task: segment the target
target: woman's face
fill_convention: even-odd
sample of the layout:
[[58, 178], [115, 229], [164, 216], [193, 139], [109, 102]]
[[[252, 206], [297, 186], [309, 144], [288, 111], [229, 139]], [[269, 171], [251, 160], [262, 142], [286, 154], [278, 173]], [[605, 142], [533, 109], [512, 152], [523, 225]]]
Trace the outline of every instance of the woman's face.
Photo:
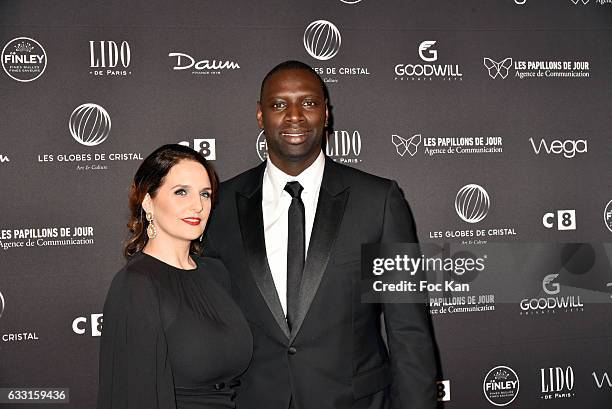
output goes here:
[[156, 241], [175, 240], [191, 242], [203, 234], [211, 209], [211, 184], [207, 171], [200, 163], [190, 160], [182, 160], [170, 169], [170, 170], [153, 198], [148, 193], [143, 201], [143, 208], [148, 212], [152, 213], [157, 233]]

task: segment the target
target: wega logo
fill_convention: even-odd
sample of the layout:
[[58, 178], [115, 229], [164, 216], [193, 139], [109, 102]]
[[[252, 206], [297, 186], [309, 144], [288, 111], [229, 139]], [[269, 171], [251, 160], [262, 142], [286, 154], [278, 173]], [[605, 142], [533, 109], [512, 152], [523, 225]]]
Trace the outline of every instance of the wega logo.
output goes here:
[[[428, 40], [427, 41], [423, 41], [419, 46], [419, 55], [421, 59], [425, 61], [430, 62], [436, 61], [438, 57], [437, 50], [427, 50], [434, 45], [435, 45], [436, 41]], [[429, 56], [425, 55], [426, 50], [427, 51]]]
[[506, 79], [512, 66], [513, 59], [509, 57], [502, 60], [498, 62], [490, 58], [484, 57], [484, 65], [488, 72], [489, 76], [493, 79], [499, 78]]
[[574, 158], [579, 153], [588, 153], [588, 143], [586, 139], [572, 140], [568, 139], [563, 141], [559, 140], [554, 140], [548, 144], [542, 137], [537, 145], [533, 138], [528, 138], [535, 154], [538, 155], [542, 152], [548, 155], [554, 154], [555, 155], [562, 155], [568, 159]]
[[592, 371], [592, 375], [594, 379], [596, 386], [600, 389], [606, 385], [606, 383], [608, 388], [612, 388], [612, 382], [607, 372], [605, 372], [601, 375], [597, 375], [597, 373]]
[[86, 146], [95, 146], [100, 144], [106, 140], [110, 132], [111, 126], [111, 120], [109, 115], [104, 108], [96, 104], [91, 103], [87, 103], [81, 105], [74, 110], [69, 119], [69, 129], [72, 136], [79, 143]]
[[341, 36], [337, 27], [331, 22], [324, 20], [318, 20], [309, 24], [306, 29], [303, 36], [303, 43], [305, 48], [309, 55], [316, 59], [324, 61], [329, 60], [337, 54], [341, 45]]
[[581, 2], [581, 3], [585, 5], [589, 3], [590, 0], [571, 0], [574, 5], [576, 5]]
[[4, 155], [0, 155], [0, 163], [10, 162], [10, 161], [9, 157], [8, 157]]

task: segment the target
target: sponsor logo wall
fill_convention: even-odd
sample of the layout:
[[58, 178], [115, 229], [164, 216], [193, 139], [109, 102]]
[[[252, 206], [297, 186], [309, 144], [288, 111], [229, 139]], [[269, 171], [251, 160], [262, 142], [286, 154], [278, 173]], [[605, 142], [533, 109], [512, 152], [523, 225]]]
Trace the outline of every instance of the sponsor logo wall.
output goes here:
[[[143, 158], [166, 142], [188, 145], [213, 163], [223, 181], [268, 159], [265, 135], [257, 126], [254, 115], [261, 79], [275, 64], [292, 58], [311, 64], [329, 89], [332, 116], [323, 149], [333, 161], [397, 181], [409, 202], [421, 244], [436, 246], [437, 256], [452, 261], [453, 268], [434, 272], [451, 286], [432, 287], [427, 299], [440, 355], [441, 370], [435, 385], [440, 408], [507, 408], [607, 409], [612, 398], [612, 329], [607, 325], [612, 309], [612, 193], [608, 179], [612, 169], [610, 74], [612, 0], [520, 0], [467, 4], [452, 2], [376, 2], [372, 0], [315, 0], [311, 2], [269, 2], [261, 6], [197, 2], [181, 8], [165, 4], [135, 17], [111, 4], [93, 4], [75, 10], [68, 5], [8, 4], [4, 7], [0, 43], [0, 303], [0, 388], [65, 386], [72, 389], [65, 409], [95, 407], [98, 346], [103, 329], [102, 303], [114, 273], [122, 267], [121, 245], [126, 236], [127, 200], [131, 178]], [[564, 261], [519, 251], [505, 259], [487, 252], [491, 244], [584, 243], [600, 246], [603, 255], [591, 256], [572, 251]], [[483, 259], [485, 271], [458, 273], [457, 259]], [[369, 195], [350, 188], [351, 201]], [[448, 245], [467, 246], [460, 252], [448, 252]], [[503, 276], [488, 269], [504, 264]], [[572, 263], [594, 267], [572, 270]]]

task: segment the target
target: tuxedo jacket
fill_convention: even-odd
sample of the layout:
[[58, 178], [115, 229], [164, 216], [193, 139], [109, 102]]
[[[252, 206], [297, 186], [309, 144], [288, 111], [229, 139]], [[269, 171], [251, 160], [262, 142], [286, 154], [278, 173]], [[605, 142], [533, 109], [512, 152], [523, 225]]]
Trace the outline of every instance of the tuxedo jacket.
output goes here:
[[[218, 203], [212, 213], [207, 230], [205, 246], [207, 254], [222, 259], [230, 273], [231, 293], [241, 308], [252, 330], [254, 349], [251, 364], [243, 376], [237, 394], [237, 408], [242, 409], [288, 409], [357, 408], [380, 409], [384, 408], [425, 409], [434, 408], [436, 404], [435, 389], [436, 365], [429, 319], [425, 304], [388, 304], [362, 303], [360, 289], [360, 252], [362, 243], [397, 242], [417, 242], [411, 212], [396, 183], [337, 163], [327, 157], [299, 295], [298, 313], [291, 332], [287, 324], [266, 257], [262, 210], [262, 185], [265, 163], [241, 174], [221, 184]], [[384, 319], [388, 348], [383, 339], [381, 329], [381, 314]]]

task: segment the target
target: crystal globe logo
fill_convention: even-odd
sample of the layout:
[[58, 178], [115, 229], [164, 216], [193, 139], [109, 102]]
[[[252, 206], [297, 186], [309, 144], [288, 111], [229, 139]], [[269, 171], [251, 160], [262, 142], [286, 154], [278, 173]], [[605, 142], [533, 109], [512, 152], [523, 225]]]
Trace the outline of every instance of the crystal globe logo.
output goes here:
[[111, 126], [111, 120], [109, 115], [104, 108], [96, 104], [91, 103], [87, 103], [81, 105], [74, 110], [71, 115], [69, 121], [69, 129], [72, 136], [79, 143], [86, 146], [95, 146], [100, 144], [106, 140], [110, 132]]
[[5, 305], [4, 297], [3, 296], [1, 292], [0, 293], [0, 319], [2, 316], [4, 311]]
[[341, 36], [339, 31], [335, 25], [328, 21], [324, 20], [318, 20], [309, 24], [304, 33], [303, 40], [304, 46], [309, 55], [316, 59], [324, 61], [332, 58], [338, 53], [341, 43]]
[[28, 82], [33, 81], [40, 77], [45, 70], [47, 63], [47, 58], [46, 53], [42, 45], [35, 40], [27, 37], [18, 37], [8, 42], [4, 47], [1, 54], [1, 60], [2, 66], [7, 75], [13, 79], [20, 82]]
[[482, 220], [487, 216], [490, 206], [490, 201], [489, 196], [485, 189], [476, 184], [468, 184], [461, 188], [458, 192], [455, 199], [455, 209], [460, 218], [466, 222], [471, 223], [476, 223]]

